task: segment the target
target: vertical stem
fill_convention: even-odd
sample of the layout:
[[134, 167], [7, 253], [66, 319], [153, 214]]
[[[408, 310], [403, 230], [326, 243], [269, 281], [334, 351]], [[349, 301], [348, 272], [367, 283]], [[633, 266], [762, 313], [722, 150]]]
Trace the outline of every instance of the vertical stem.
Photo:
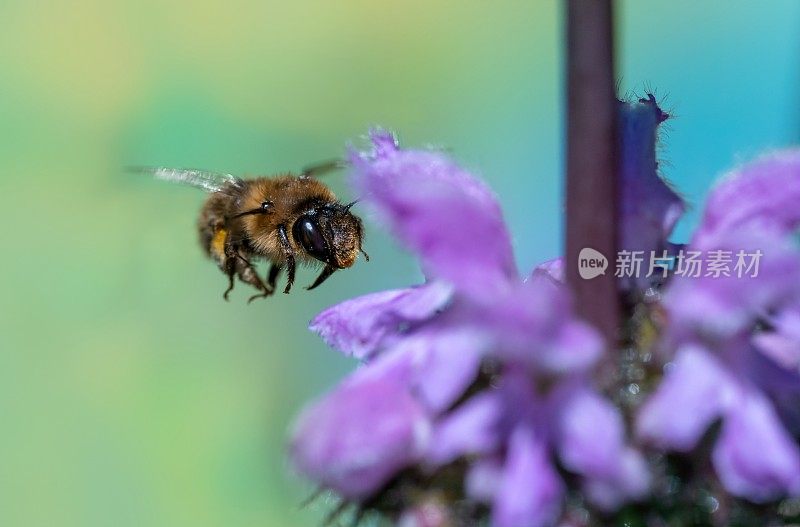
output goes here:
[[[617, 107], [615, 89], [612, 0], [567, 0], [567, 90], [566, 219], [566, 262], [567, 280], [573, 291], [579, 315], [594, 325], [602, 332], [610, 346], [615, 346], [619, 327], [620, 305], [614, 275], [617, 241], [617, 182], [616, 127]], [[579, 252], [588, 246], [607, 256], [608, 264], [605, 274], [589, 279], [582, 279], [578, 273]]]

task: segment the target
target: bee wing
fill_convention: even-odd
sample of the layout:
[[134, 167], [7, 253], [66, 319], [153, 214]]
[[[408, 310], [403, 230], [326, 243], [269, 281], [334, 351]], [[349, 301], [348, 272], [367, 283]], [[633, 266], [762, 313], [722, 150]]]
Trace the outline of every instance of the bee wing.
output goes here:
[[166, 181], [181, 183], [210, 192], [217, 192], [222, 190], [229, 185], [237, 186], [241, 186], [242, 180], [230, 174], [202, 170], [190, 169], [180, 169], [160, 167], [134, 167], [129, 170], [139, 173], [148, 174], [158, 179]]

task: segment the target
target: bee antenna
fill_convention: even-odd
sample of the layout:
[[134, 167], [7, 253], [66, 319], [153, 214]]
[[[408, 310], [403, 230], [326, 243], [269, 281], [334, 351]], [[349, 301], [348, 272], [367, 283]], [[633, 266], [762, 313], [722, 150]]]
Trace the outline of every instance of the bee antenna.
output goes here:
[[360, 199], [356, 199], [345, 206], [344, 209], [345, 212], [349, 212], [350, 208], [356, 204], [360, 201]]

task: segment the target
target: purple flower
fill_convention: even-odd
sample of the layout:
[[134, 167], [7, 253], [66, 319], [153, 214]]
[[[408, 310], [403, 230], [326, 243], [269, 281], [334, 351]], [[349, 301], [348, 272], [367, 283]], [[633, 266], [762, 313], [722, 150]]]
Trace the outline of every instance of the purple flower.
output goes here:
[[767, 501], [784, 494], [800, 495], [800, 453], [796, 444], [783, 428], [771, 404], [757, 391], [741, 392], [735, 411], [729, 411], [725, 417], [721, 434], [713, 453], [714, 466], [727, 489], [735, 495], [744, 496], [756, 502]]
[[[641, 276], [619, 279], [619, 289], [636, 301], [646, 287], [659, 293], [665, 317], [654, 342], [665, 371], [645, 380], [646, 397], [623, 411], [603, 394], [617, 389], [623, 374], [609, 380], [608, 370], [618, 362], [607, 353], [597, 332], [574, 316], [561, 258], [540, 265], [523, 281], [515, 269], [510, 239], [497, 201], [488, 187], [439, 152], [401, 149], [390, 132], [373, 131], [369, 152], [351, 152], [354, 185], [389, 231], [419, 258], [428, 281], [415, 287], [375, 293], [341, 303], [320, 313], [310, 325], [329, 345], [364, 362], [350, 377], [305, 410], [293, 428], [291, 458], [301, 473], [352, 502], [375, 504], [390, 495], [392, 518], [404, 525], [448, 525], [456, 511], [451, 500], [487, 505], [492, 524], [498, 527], [544, 526], [577, 521], [565, 498], [578, 492], [593, 512], [611, 513], [626, 503], [647, 498], [660, 469], [653, 453], [695, 451], [703, 438], [709, 443], [714, 474], [730, 494], [758, 503], [800, 493], [800, 449], [793, 434], [800, 434], [800, 250], [795, 238], [800, 222], [800, 152], [767, 157], [730, 175], [712, 192], [702, 222], [689, 245], [676, 247], [667, 239], [684, 208], [683, 200], [659, 177], [654, 145], [658, 126], [666, 118], [652, 97], [621, 106], [621, 250], [642, 251], [645, 269], [651, 252], [679, 255], [694, 251], [730, 256], [731, 265], [739, 263], [739, 253], [761, 257], [749, 276], [705, 273], [654, 281]], [[626, 426], [632, 426], [639, 445], [632, 445]], [[715, 422], [720, 424], [717, 435], [707, 434]], [[450, 496], [454, 487], [464, 495]]]
[[317, 403], [310, 406], [298, 417], [293, 434], [291, 455], [300, 470], [324, 486], [332, 488], [345, 497], [356, 500], [367, 497], [391, 478], [395, 472], [416, 459], [427, 445], [431, 427], [430, 417], [424, 408], [410, 393], [405, 383], [404, 364], [386, 363], [358, 371]]
[[[490, 504], [497, 527], [551, 525], [562, 508], [564, 484], [555, 466], [559, 460], [585, 485], [590, 500], [608, 510], [645, 494], [649, 481], [642, 456], [626, 444], [624, 422], [617, 409], [593, 390], [587, 376], [602, 354], [602, 341], [595, 331], [574, 317], [566, 288], [543, 275], [523, 282], [515, 270], [509, 237], [497, 202], [489, 188], [439, 152], [400, 149], [391, 133], [372, 132], [373, 151], [353, 154], [354, 183], [388, 229], [419, 257], [430, 282], [410, 289], [371, 294], [329, 308], [312, 321], [311, 328], [340, 351], [367, 361], [335, 391], [307, 408], [294, 430], [291, 456], [302, 473], [347, 497], [361, 499], [376, 494], [404, 469], [432, 475], [459, 459], [470, 458], [472, 468], [462, 475], [474, 499]], [[591, 440], [593, 431], [576, 423], [587, 416], [604, 432], [599, 442]], [[386, 406], [362, 400], [379, 396], [395, 399]]]
[[492, 513], [493, 524], [499, 526], [550, 525], [561, 509], [561, 501], [564, 485], [550, 461], [547, 444], [530, 427], [520, 426], [513, 430], [508, 443], [505, 463], [501, 472]]
[[[666, 250], [668, 255], [673, 252], [673, 246], [667, 241], [675, 225], [685, 211], [685, 205], [682, 199], [660, 176], [656, 151], [658, 127], [670, 117], [659, 108], [653, 95], [633, 103], [619, 103], [620, 142], [619, 200], [620, 206], [619, 239], [620, 250], [640, 252], [644, 269], [648, 269], [653, 254], [660, 258]], [[656, 278], [643, 276], [623, 276], [617, 281], [621, 290], [628, 291], [645, 291]], [[539, 265], [534, 272], [534, 276], [544, 274], [559, 282], [564, 281], [563, 259], [559, 258]]]
[[694, 346], [687, 346], [676, 353], [673, 365], [656, 393], [643, 407], [637, 423], [639, 435], [659, 447], [671, 450], [687, 451], [693, 448], [711, 423], [720, 416], [724, 408], [731, 408], [735, 395], [734, 380], [717, 359], [704, 349]]
[[372, 131], [373, 152], [367, 153], [351, 152], [350, 159], [355, 169], [354, 185], [374, 207], [379, 216], [396, 237], [419, 256], [425, 273], [452, 284], [462, 293], [491, 295], [508, 286], [517, 276], [510, 240], [499, 205], [490, 189], [447, 157], [437, 152], [399, 149], [391, 132]]
[[672, 334], [682, 338], [679, 332], [700, 333], [713, 338], [724, 339], [748, 328], [756, 318], [767, 316], [769, 311], [800, 300], [800, 259], [796, 243], [792, 236], [800, 224], [800, 216], [794, 211], [796, 199], [800, 199], [800, 153], [783, 153], [767, 157], [728, 175], [711, 194], [701, 223], [687, 249], [708, 252], [716, 250], [728, 251], [735, 262], [740, 251], [745, 255], [760, 253], [758, 275], [744, 279], [737, 275], [675, 280], [665, 301], [674, 318], [670, 329]]
[[693, 448], [711, 423], [717, 419], [722, 419], [722, 429], [714, 447], [712, 457], [714, 466], [723, 484], [730, 493], [758, 502], [768, 501], [785, 494], [800, 494], [800, 453], [796, 444], [782, 425], [771, 403], [756, 387], [736, 375], [708, 351], [695, 346], [689, 346], [678, 351], [674, 368], [670, 371], [659, 389], [643, 408], [638, 424], [640, 436], [667, 450], [687, 451]]
[[649, 489], [649, 478], [648, 469], [642, 455], [626, 444], [625, 427], [617, 408], [608, 401], [585, 387], [571, 387], [558, 414], [560, 419], [558, 445], [560, 457], [564, 466], [576, 473], [586, 476], [585, 490], [587, 497], [604, 510], [614, 510], [631, 498], [642, 498]]
[[[620, 183], [620, 249], [630, 251], [643, 251], [643, 266], [649, 266], [651, 251], [660, 256], [668, 248], [667, 239], [685, 209], [683, 201], [664, 181], [659, 174], [656, 153], [658, 126], [669, 117], [658, 106], [653, 96], [649, 95], [635, 103], [620, 103], [619, 121], [620, 131]], [[628, 277], [620, 279], [620, 287], [624, 289], [645, 289], [650, 279], [643, 277]]]
[[785, 153], [767, 157], [729, 175], [711, 194], [703, 219], [687, 250], [727, 252], [735, 258], [737, 252], [760, 255], [757, 276], [748, 275], [676, 277], [667, 289], [664, 302], [670, 322], [666, 328], [667, 345], [674, 349], [673, 365], [652, 397], [641, 410], [637, 424], [639, 436], [664, 449], [686, 451], [695, 447], [712, 422], [722, 419], [722, 428], [713, 450], [713, 464], [723, 484], [730, 493], [761, 503], [785, 495], [800, 495], [800, 450], [788, 431], [798, 429], [800, 392], [800, 252], [793, 237], [800, 223], [800, 213], [795, 205], [800, 197], [800, 153]]
[[694, 235], [693, 244], [699, 246], [706, 246], [713, 243], [713, 239], [720, 234], [730, 233], [747, 226], [755, 225], [767, 232], [787, 235], [793, 233], [800, 224], [800, 210], [797, 205], [800, 194], [800, 151], [793, 150], [770, 154], [725, 176], [710, 196], [700, 225]]
[[453, 288], [442, 282], [432, 282], [415, 288], [384, 291], [346, 301], [322, 312], [311, 322], [310, 329], [320, 335], [329, 346], [339, 349], [342, 353], [361, 359], [366, 359], [387, 340], [395, 336], [402, 327], [429, 319], [449, 301]]

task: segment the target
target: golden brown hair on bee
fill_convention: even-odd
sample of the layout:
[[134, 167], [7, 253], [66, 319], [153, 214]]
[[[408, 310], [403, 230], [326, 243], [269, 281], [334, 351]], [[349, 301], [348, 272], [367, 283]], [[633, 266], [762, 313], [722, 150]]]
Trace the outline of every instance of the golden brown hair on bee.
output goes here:
[[316, 204], [336, 204], [336, 197], [330, 189], [319, 180], [288, 175], [271, 178], [260, 178], [247, 181], [239, 205], [239, 211], [261, 211], [262, 204], [267, 203], [268, 210], [263, 213], [243, 215], [240, 220], [247, 236], [251, 241], [255, 250], [265, 255], [273, 262], [283, 264], [287, 254], [281, 244], [279, 228], [282, 224], [286, 227], [289, 244], [297, 259], [303, 262], [308, 262], [314, 259], [294, 238], [292, 230], [299, 217]]
[[[307, 289], [315, 289], [337, 270], [352, 267], [360, 251], [369, 260], [362, 248], [363, 230], [361, 220], [349, 211], [354, 203], [342, 204], [325, 184], [310, 175], [341, 167], [341, 163], [337, 161], [321, 165], [298, 176], [289, 174], [273, 177], [261, 177], [244, 180], [231, 175], [205, 171], [162, 168], [140, 168], [135, 171], [149, 173], [160, 179], [187, 184], [211, 192], [199, 213], [198, 228], [201, 246], [228, 277], [229, 285], [223, 296], [227, 299], [236, 277], [260, 291], [249, 300], [274, 294], [278, 276], [284, 268], [287, 272], [287, 283], [283, 293], [289, 293], [294, 282], [297, 262], [311, 264], [320, 262], [324, 267], [316, 279]], [[267, 276], [262, 280], [253, 264], [261, 258], [272, 263]]]

